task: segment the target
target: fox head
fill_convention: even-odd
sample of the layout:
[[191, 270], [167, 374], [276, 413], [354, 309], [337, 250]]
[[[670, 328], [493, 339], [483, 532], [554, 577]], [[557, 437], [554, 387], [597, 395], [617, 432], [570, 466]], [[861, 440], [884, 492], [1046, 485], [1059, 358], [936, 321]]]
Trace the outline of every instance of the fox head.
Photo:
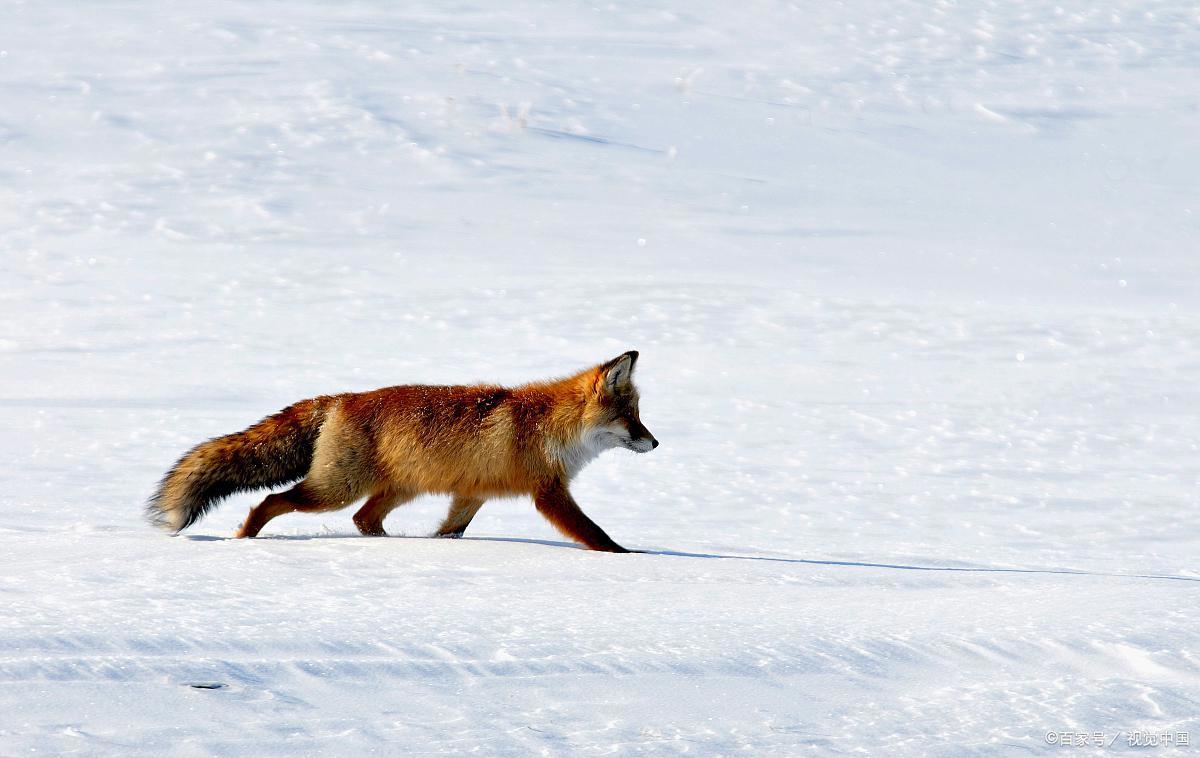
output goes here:
[[590, 378], [591, 383], [586, 420], [591, 444], [600, 449], [612, 447], [623, 447], [638, 453], [649, 452], [660, 444], [641, 421], [639, 410], [639, 396], [632, 380], [633, 372], [639, 355], [638, 351], [628, 351], [596, 368]]

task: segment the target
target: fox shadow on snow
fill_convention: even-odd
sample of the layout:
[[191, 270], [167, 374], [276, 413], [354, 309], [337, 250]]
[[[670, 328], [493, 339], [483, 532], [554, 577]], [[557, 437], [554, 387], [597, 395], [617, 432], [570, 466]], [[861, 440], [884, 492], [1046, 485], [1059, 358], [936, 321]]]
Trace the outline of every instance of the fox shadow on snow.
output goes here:
[[[670, 557], [746, 561], [758, 561], [793, 564], [855, 568], [869, 568], [914, 571], [974, 573], [1008, 573], [1054, 575], [1070, 575], [1200, 582], [1200, 577], [1192, 577], [1156, 574], [1128, 574], [1067, 569], [1036, 568], [936, 566], [858, 561], [844, 561], [699, 553], [662, 549], [658, 550], [631, 550], [630, 553]], [[534, 544], [574, 550], [587, 550], [576, 543], [552, 540], [509, 537], [474, 537], [444, 538], [409, 535], [389, 535], [389, 539], [453, 539], [468, 542], [500, 542]], [[300, 541], [336, 539], [360, 539], [363, 535], [332, 533], [307, 535], [273, 535], [256, 537], [260, 540]], [[211, 535], [185, 535], [186, 539], [194, 541], [222, 541], [234, 538]]]

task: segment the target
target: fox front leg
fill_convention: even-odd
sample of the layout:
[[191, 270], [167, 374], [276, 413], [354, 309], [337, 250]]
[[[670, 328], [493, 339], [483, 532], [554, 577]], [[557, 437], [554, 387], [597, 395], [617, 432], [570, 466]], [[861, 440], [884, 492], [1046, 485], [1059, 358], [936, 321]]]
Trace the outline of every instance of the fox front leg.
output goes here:
[[563, 534], [593, 550], [620, 553], [630, 552], [615, 542], [596, 524], [586, 516], [572, 497], [565, 484], [561, 482], [555, 482], [541, 489], [534, 497], [536, 509]]

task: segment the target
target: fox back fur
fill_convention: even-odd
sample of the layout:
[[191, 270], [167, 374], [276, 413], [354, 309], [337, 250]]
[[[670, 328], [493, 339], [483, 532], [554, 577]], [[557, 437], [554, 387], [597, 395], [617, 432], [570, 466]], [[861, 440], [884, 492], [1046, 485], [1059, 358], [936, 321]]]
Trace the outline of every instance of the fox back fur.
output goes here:
[[392, 509], [424, 493], [449, 494], [452, 506], [436, 535], [458, 538], [487, 498], [530, 495], [539, 511], [565, 535], [596, 551], [627, 552], [581, 511], [568, 490], [570, 479], [606, 448], [623, 447], [643, 454], [659, 444], [640, 419], [638, 394], [631, 380], [639, 353], [631, 350], [607, 362], [562, 379], [507, 388], [495, 385], [447, 386], [404, 385], [367, 392], [321, 396], [296, 403], [244, 430], [205, 442], [190, 450], [167, 472], [146, 508], [152, 523], [175, 533], [197, 522], [212, 506], [233, 493], [280, 486], [302, 480], [286, 491], [270, 495], [251, 510], [235, 536], [254, 538], [270, 519], [289, 511], [318, 512], [341, 509], [365, 496], [367, 500], [352, 519], [364, 535], [384, 535], [383, 520]]

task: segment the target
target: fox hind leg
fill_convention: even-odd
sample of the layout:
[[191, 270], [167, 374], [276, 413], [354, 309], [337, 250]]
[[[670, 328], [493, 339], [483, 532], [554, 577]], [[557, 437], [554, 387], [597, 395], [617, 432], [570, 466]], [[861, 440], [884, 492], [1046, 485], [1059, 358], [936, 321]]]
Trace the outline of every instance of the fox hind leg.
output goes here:
[[296, 511], [312, 513], [342, 509], [376, 488], [376, 468], [372, 459], [369, 441], [357, 426], [344, 424], [338, 411], [334, 408], [327, 419], [316, 442], [308, 476], [288, 491], [270, 495], [251, 511], [237, 533], [237, 537], [254, 537], [272, 519], [285, 513]]
[[255, 538], [261, 530], [269, 521], [278, 516], [295, 511], [316, 511], [329, 509], [314, 497], [310, 489], [303, 482], [285, 492], [268, 495], [260, 504], [252, 508], [244, 521], [235, 534], [236, 538]]
[[437, 531], [435, 536], [455, 538], [461, 537], [469, 524], [484, 503], [484, 499], [456, 495], [453, 499], [449, 513]]
[[371, 495], [366, 502], [353, 516], [353, 521], [362, 535], [369, 536], [387, 536], [383, 526], [383, 519], [394, 509], [413, 499], [415, 495], [407, 491], [381, 490]]
[[309, 477], [285, 492], [268, 495], [260, 504], [251, 509], [246, 519], [234, 535], [238, 538], [256, 537], [263, 527], [273, 518], [292, 512], [317, 513], [342, 509], [362, 496], [361, 488], [349, 486], [347, 482], [341, 481], [334, 483], [322, 482]]

